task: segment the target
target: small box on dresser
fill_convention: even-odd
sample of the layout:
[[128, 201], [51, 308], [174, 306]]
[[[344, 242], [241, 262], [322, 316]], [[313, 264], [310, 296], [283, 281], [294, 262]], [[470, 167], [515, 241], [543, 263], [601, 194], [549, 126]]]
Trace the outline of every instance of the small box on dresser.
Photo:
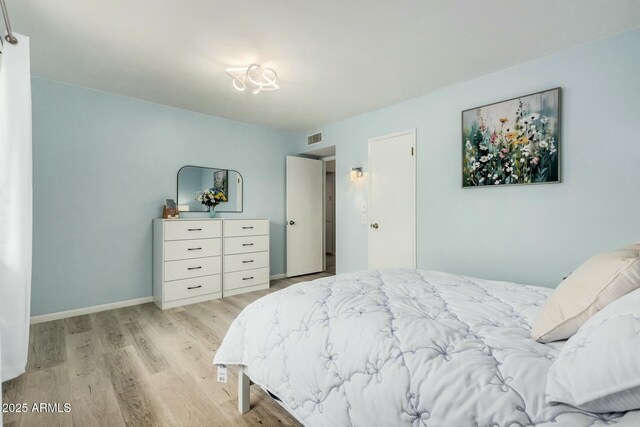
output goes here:
[[154, 301], [160, 308], [165, 309], [222, 297], [222, 221], [218, 219], [197, 219], [177, 219], [171, 220], [155, 219], [153, 223], [153, 291]]
[[229, 296], [269, 288], [270, 271], [269, 254], [269, 219], [223, 219], [223, 270], [224, 274], [223, 281], [223, 296]]

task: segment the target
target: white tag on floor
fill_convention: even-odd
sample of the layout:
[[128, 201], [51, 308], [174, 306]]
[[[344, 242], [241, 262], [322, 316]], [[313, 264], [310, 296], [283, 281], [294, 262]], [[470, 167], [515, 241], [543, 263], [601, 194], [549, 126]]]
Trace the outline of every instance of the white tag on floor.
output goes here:
[[227, 367], [219, 366], [218, 365], [217, 380], [218, 382], [227, 383]]

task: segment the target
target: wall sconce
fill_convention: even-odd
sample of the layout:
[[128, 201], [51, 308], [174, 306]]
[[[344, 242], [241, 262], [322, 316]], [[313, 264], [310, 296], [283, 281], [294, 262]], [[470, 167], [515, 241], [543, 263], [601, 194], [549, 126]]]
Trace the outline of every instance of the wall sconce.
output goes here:
[[363, 168], [361, 167], [355, 167], [351, 169], [350, 176], [350, 180], [352, 181], [356, 181], [360, 178], [363, 177]]

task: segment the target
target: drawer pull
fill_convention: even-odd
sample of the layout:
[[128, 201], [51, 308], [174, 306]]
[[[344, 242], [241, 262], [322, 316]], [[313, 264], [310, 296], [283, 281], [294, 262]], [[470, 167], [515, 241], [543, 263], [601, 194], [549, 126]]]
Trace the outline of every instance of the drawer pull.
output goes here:
[[242, 244], [242, 246], [252, 246], [255, 244], [253, 243], [246, 243]]
[[251, 226], [243, 226], [242, 229], [252, 229], [255, 227]]
[[243, 260], [242, 263], [252, 263], [255, 261], [253, 260]]
[[252, 276], [250, 277], [243, 278], [243, 280], [250, 280], [255, 278]]
[[199, 266], [197, 267], [188, 267], [188, 270], [195, 270], [200, 269], [203, 267]]
[[196, 248], [188, 248], [188, 251], [192, 251], [201, 250], [203, 249], [200, 247]]
[[188, 231], [202, 231], [202, 228], [189, 228]]
[[197, 288], [202, 288], [202, 285], [198, 285], [198, 286], [187, 287], [188, 290], [199, 289]]

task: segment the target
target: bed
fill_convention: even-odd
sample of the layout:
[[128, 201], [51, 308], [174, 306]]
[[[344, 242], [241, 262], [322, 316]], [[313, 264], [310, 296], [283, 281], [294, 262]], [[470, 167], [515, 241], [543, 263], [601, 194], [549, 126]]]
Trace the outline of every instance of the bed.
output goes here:
[[550, 293], [549, 289], [504, 282], [490, 281], [430, 271], [391, 269], [345, 274], [298, 284], [266, 296], [247, 306], [232, 324], [215, 357], [214, 365], [240, 366], [240, 408], [247, 410], [249, 379], [269, 392], [305, 426], [563, 426], [640, 425], [640, 412], [593, 414], [566, 405], [545, 403], [546, 374], [564, 342], [541, 344], [529, 338], [534, 316]]

